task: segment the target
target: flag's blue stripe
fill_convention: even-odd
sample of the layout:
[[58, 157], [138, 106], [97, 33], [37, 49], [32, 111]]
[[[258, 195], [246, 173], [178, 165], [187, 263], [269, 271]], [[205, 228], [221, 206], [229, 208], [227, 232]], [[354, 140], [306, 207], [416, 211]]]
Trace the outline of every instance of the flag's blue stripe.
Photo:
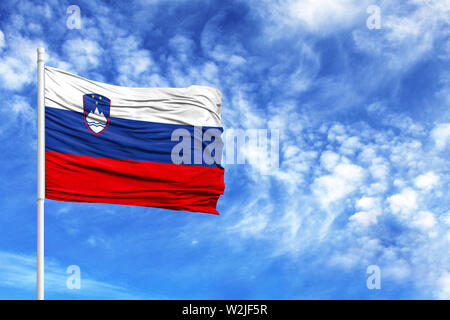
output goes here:
[[[172, 163], [171, 152], [173, 148], [180, 141], [171, 141], [172, 132], [176, 129], [183, 128], [189, 131], [191, 138], [191, 160], [190, 164], [208, 166], [221, 166], [216, 164], [208, 165], [203, 158], [201, 163], [194, 163], [194, 127], [190, 126], [158, 123], [115, 118], [111, 117], [108, 125], [105, 131], [99, 135], [95, 135], [89, 130], [81, 113], [49, 107], [45, 107], [46, 123], [46, 151], [106, 158], [154, 162], [165, 163]], [[202, 142], [203, 149], [212, 142]], [[202, 127], [203, 132], [212, 127]], [[221, 130], [223, 128], [215, 128]]]

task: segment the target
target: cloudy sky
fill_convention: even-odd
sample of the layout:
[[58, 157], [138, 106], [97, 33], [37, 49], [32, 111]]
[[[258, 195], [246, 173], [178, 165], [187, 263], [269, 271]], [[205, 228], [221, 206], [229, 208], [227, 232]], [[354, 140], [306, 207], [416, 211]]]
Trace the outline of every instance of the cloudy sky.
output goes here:
[[[217, 203], [221, 216], [117, 205], [68, 203], [46, 200], [45, 225], [46, 298], [51, 299], [311, 299], [375, 299], [450, 298], [450, 215], [449, 202], [450, 92], [450, 0], [297, 0], [259, 1], [142, 0], [119, 2], [94, 0], [84, 1], [7, 1], [0, 1], [0, 136], [1, 142], [0, 165], [0, 298], [35, 298], [36, 206], [36, 47], [43, 46], [48, 51], [47, 64], [95, 80], [123, 86], [156, 87], [182, 87], [194, 84], [216, 86], [223, 94], [222, 120], [225, 128], [280, 130], [280, 166], [269, 175], [263, 175], [258, 164], [225, 165], [226, 192]], [[67, 289], [67, 267], [76, 264], [81, 270], [81, 290]], [[381, 290], [367, 289], [367, 268], [373, 264], [381, 269]], [[81, 29], [67, 28], [67, 8], [74, 3], [81, 9]], [[367, 20], [371, 21], [370, 4], [380, 8], [381, 29], [368, 29]]]

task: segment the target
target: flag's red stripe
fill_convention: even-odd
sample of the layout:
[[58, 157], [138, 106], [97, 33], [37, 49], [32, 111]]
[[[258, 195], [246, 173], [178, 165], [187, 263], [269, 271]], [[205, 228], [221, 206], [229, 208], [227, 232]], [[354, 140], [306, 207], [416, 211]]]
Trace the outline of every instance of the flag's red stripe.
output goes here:
[[156, 207], [197, 212], [204, 212], [218, 214], [216, 208], [217, 200], [224, 190], [223, 169], [215, 167], [196, 166], [114, 159], [65, 154], [46, 151], [45, 155], [46, 185], [46, 198], [60, 201], [81, 202], [97, 202]]

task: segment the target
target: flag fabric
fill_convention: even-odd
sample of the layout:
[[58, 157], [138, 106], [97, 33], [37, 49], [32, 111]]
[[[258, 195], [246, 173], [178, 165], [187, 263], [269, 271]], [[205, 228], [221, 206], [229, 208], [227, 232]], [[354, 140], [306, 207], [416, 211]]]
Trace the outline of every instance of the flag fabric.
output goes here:
[[[155, 207], [218, 214], [216, 207], [218, 199], [224, 191], [224, 170], [220, 164], [221, 148], [221, 92], [212, 87], [194, 86], [183, 88], [135, 88], [116, 86], [92, 81], [64, 71], [45, 66], [45, 156], [46, 198], [60, 201], [81, 202], [96, 202]], [[174, 153], [177, 159], [185, 159], [181, 163], [174, 161]], [[210, 136], [211, 130], [220, 134]]]

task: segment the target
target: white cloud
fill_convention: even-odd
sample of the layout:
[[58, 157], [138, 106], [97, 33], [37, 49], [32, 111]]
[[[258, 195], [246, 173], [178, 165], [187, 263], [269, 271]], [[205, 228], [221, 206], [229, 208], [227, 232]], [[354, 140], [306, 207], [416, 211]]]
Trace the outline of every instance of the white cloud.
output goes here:
[[332, 174], [320, 177], [315, 180], [312, 188], [316, 196], [322, 204], [323, 206], [328, 207], [329, 204], [333, 202], [341, 199], [354, 191], [362, 184], [364, 177], [364, 169], [361, 167], [354, 164], [346, 163], [341, 163], [334, 168]]
[[235, 225], [232, 226], [228, 229], [231, 231], [238, 231], [246, 237], [251, 236], [256, 236], [266, 228], [268, 221], [266, 216], [262, 214], [252, 215], [248, 216], [239, 222]]
[[345, 127], [341, 124], [335, 124], [329, 129], [328, 134], [328, 140], [333, 141], [338, 141], [339, 143], [343, 143], [347, 137]]
[[[138, 299], [139, 297], [126, 288], [96, 280], [90, 277], [87, 273], [82, 270], [81, 277], [81, 290], [69, 290], [66, 286], [66, 282], [69, 275], [66, 272], [66, 267], [64, 267], [58, 262], [47, 257], [46, 261], [45, 280], [45, 284], [47, 292], [55, 292], [68, 294], [72, 294], [83, 297], [109, 297], [113, 299]], [[36, 284], [36, 256], [0, 251], [0, 267], [2, 272], [0, 272], [0, 286], [4, 286], [23, 289], [34, 293]]]
[[400, 3], [393, 1], [382, 1], [381, 8], [382, 32], [374, 34], [373, 30], [356, 29], [353, 32], [353, 38], [355, 43], [358, 48], [372, 55], [381, 57], [384, 69], [394, 69], [404, 73], [422, 57], [433, 49], [435, 40], [440, 36], [442, 29], [444, 31], [450, 20], [448, 13], [448, 1], [411, 0]]
[[[425, 131], [422, 125], [414, 121], [409, 117], [402, 113], [386, 113], [387, 107], [380, 103], [374, 103], [369, 106], [368, 110], [371, 116], [375, 118], [381, 123], [387, 126], [395, 128], [400, 129], [402, 133], [414, 136], [420, 136], [424, 135]], [[380, 113], [382, 115], [380, 118]]]
[[320, 158], [321, 165], [326, 169], [329, 171], [332, 171], [336, 166], [337, 165], [340, 158], [339, 154], [336, 153], [332, 151], [326, 151], [324, 152], [323, 152]]
[[447, 146], [450, 140], [450, 123], [444, 123], [436, 126], [433, 130], [431, 134], [432, 137], [434, 141], [436, 148], [440, 151], [444, 150]]
[[174, 51], [176, 55], [178, 60], [182, 63], [192, 63], [191, 59], [193, 58], [193, 54], [192, 54], [195, 47], [195, 43], [193, 40], [181, 35], [176, 35], [176, 36], [172, 38], [169, 40], [169, 44], [170, 48]]
[[272, 208], [271, 204], [267, 206], [258, 212], [255, 212], [254, 209], [258, 206], [258, 202], [264, 199], [266, 195], [262, 195], [249, 203], [248, 203], [247, 207], [243, 208], [240, 210], [244, 215], [243, 219], [242, 219], [230, 226], [226, 229], [230, 232], [236, 232], [240, 233], [244, 237], [259, 237], [264, 231], [268, 225], [269, 220], [267, 214]]
[[378, 199], [376, 199], [372, 197], [361, 197], [356, 204], [356, 208], [363, 210], [372, 210], [378, 208]]
[[438, 289], [437, 298], [443, 300], [450, 300], [450, 272], [446, 272], [438, 279], [437, 283]]
[[115, 57], [115, 64], [119, 74], [118, 78], [121, 85], [125, 85], [132, 86], [136, 85], [141, 86], [145, 86], [145, 83], [137, 83], [135, 82], [140, 81], [147, 78], [145, 77], [151, 73], [155, 74], [160, 70], [155, 64], [149, 51], [140, 47], [140, 42], [136, 37], [132, 36], [122, 38], [119, 38], [114, 41], [113, 47], [116, 52]]
[[420, 189], [423, 189], [428, 190], [433, 188], [439, 181], [439, 177], [432, 172], [428, 172], [428, 173], [418, 176], [414, 181], [415, 186]]
[[108, 240], [104, 238], [99, 236], [92, 235], [88, 237], [88, 239], [84, 242], [87, 244], [92, 247], [101, 246], [105, 247], [106, 248], [110, 248], [110, 244]]
[[355, 222], [364, 227], [367, 227], [373, 224], [377, 224], [377, 216], [381, 214], [380, 199], [372, 197], [361, 197], [357, 202], [355, 208], [362, 211], [357, 212], [348, 219]]
[[85, 39], [77, 38], [68, 40], [63, 44], [63, 49], [69, 60], [76, 68], [76, 70], [80, 72], [88, 70], [91, 71], [98, 67], [101, 62], [101, 56], [103, 53], [103, 47], [101, 44], [91, 40]]
[[346, 139], [344, 141], [341, 145], [339, 152], [348, 156], [353, 155], [354, 155], [356, 151], [362, 147], [362, 145], [360, 142], [358, 137], [352, 136], [353, 137], [349, 137]]
[[362, 162], [368, 163], [372, 162], [372, 158], [373, 160], [376, 156], [376, 153], [375, 146], [363, 146], [362, 150], [358, 157]]
[[400, 193], [394, 195], [388, 198], [387, 200], [393, 213], [402, 215], [407, 216], [418, 208], [417, 199], [417, 193], [410, 188], [406, 188]]
[[414, 215], [412, 224], [417, 227], [423, 229], [429, 229], [435, 226], [437, 222], [433, 213], [428, 211], [421, 211]]
[[351, 220], [349, 221], [354, 221], [358, 223], [360, 225], [364, 227], [367, 227], [378, 222], [377, 221], [376, 215], [370, 212], [362, 211], [359, 212], [357, 212], [349, 218]]
[[35, 118], [34, 115], [34, 111], [28, 103], [23, 97], [19, 96], [14, 96], [11, 110], [15, 116], [19, 116], [23, 118], [22, 120], [26, 122], [33, 122], [31, 121]]
[[16, 90], [20, 89], [25, 85], [35, 80], [36, 58], [36, 48], [43, 46], [42, 42], [29, 40], [20, 36], [11, 36], [8, 42], [8, 46], [0, 54], [0, 79], [2, 83], [2, 87], [11, 90]]
[[443, 222], [448, 226], [450, 226], [450, 212], [447, 213], [442, 216], [442, 218]]
[[351, 25], [357, 17], [361, 17], [365, 23], [365, 10], [367, 7], [367, 1], [345, 0], [337, 0], [333, 1], [321, 0], [297, 0], [295, 1], [289, 1], [289, 5], [285, 7], [293, 18], [298, 19], [312, 31], [318, 31], [322, 32], [331, 30], [335, 31], [335, 28], [340, 28]]
[[382, 274], [385, 279], [390, 279], [398, 281], [403, 281], [412, 278], [412, 273], [413, 271], [411, 265], [405, 260], [398, 256], [397, 251], [395, 254], [396, 256], [392, 260], [388, 259], [389, 263], [382, 270]]
[[380, 156], [376, 156], [371, 159], [370, 163], [370, 167], [371, 173], [374, 179], [385, 179], [387, 176], [389, 172], [389, 163], [384, 157]]
[[1, 51], [5, 45], [5, 41], [4, 34], [1, 29], [0, 32], [0, 53]]
[[13, 127], [20, 132], [24, 129], [29, 129], [32, 133], [36, 127], [35, 121], [36, 117], [35, 111], [30, 105], [25, 97], [17, 95], [14, 95], [4, 100], [5, 105], [8, 105], [8, 107], [4, 107], [0, 109], [0, 113], [1, 117], [0, 122], [0, 133], [5, 133], [3, 132], [10, 131]]

